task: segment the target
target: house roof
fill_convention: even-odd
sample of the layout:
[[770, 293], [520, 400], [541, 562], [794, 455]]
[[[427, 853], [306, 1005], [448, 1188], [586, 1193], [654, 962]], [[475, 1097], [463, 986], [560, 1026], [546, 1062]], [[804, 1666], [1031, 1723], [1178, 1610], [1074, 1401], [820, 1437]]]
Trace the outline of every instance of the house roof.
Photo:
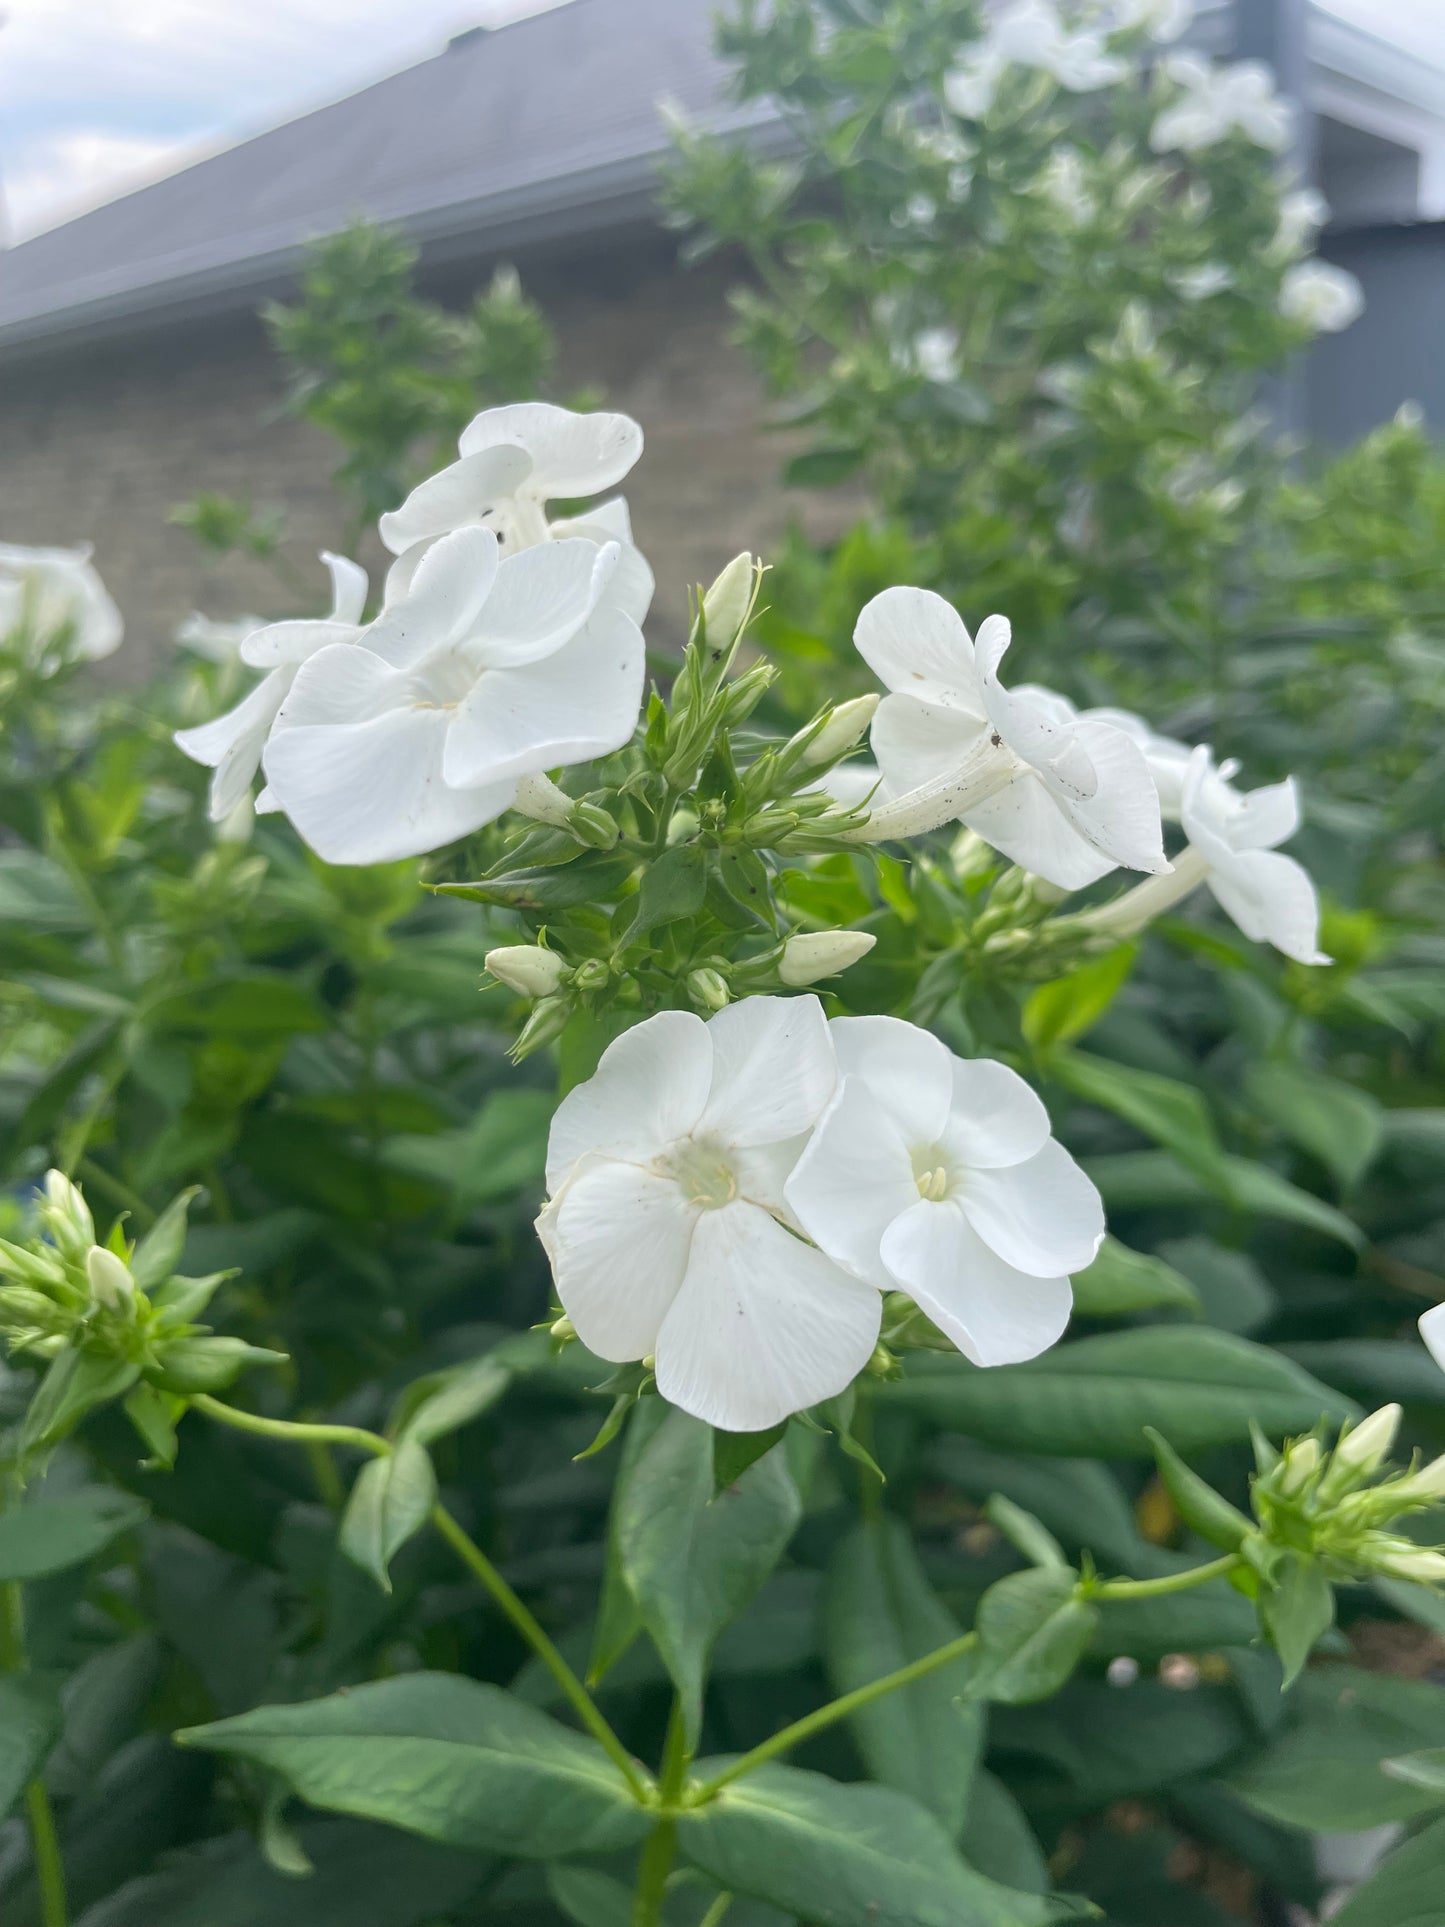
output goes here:
[[658, 105], [665, 102], [715, 126], [757, 119], [724, 108], [723, 69], [710, 48], [715, 0], [575, 0], [503, 28], [462, 33], [434, 57], [0, 254], [0, 347], [82, 331], [107, 331], [142, 317], [221, 305], [291, 271], [308, 243], [359, 216], [402, 223], [414, 238], [444, 251], [448, 238], [501, 247], [601, 227], [642, 214], [654, 197], [656, 160], [669, 143]]
[[[656, 162], [670, 143], [658, 106], [670, 102], [695, 122], [782, 138], [778, 120], [765, 109], [729, 106], [725, 70], [711, 45], [718, 0], [555, 0], [551, 8], [502, 28], [463, 33], [435, 57], [66, 223], [0, 256], [0, 352], [150, 325], [165, 318], [247, 304], [294, 272], [307, 245], [359, 216], [399, 224], [436, 259], [592, 233], [645, 217], [655, 200]], [[1445, 130], [1436, 71], [1310, 6], [1310, 104], [1345, 125], [1409, 143], [1425, 157], [1433, 185], [1417, 212], [1445, 212]], [[1213, 52], [1227, 52], [1234, 34], [1234, 0], [1196, 0], [1195, 38]]]

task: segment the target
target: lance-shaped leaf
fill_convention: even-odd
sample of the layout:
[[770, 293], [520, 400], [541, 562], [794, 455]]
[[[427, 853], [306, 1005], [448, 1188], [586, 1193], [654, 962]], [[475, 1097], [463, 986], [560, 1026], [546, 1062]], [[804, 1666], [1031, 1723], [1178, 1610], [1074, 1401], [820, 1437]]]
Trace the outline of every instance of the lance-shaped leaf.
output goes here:
[[1253, 1522], [1219, 1494], [1187, 1466], [1162, 1435], [1152, 1427], [1146, 1427], [1145, 1432], [1154, 1451], [1161, 1478], [1184, 1523], [1206, 1540], [1226, 1551], [1234, 1551], [1253, 1528]]
[[436, 1476], [425, 1446], [409, 1436], [399, 1441], [392, 1453], [366, 1463], [356, 1477], [340, 1527], [339, 1544], [343, 1553], [363, 1570], [371, 1574], [386, 1593], [392, 1590], [389, 1567], [397, 1552], [425, 1526], [437, 1496]]
[[1092, 1641], [1099, 1619], [1097, 1609], [1078, 1596], [1079, 1576], [1070, 1570], [1049, 1564], [1011, 1575], [989, 1588], [980, 1602], [975, 1623], [978, 1640], [969, 1689], [978, 1697], [1008, 1704], [1024, 1704], [1050, 1697], [1065, 1684]]
[[274, 1770], [302, 1799], [319, 1808], [393, 1825], [443, 1844], [538, 1858], [619, 1850], [641, 1838], [650, 1822], [597, 1744], [492, 1686], [444, 1674], [417, 1673], [358, 1687], [318, 1701], [267, 1707], [176, 1735], [180, 1743], [226, 1754]]
[[115, 1492], [96, 1491], [47, 1501], [32, 1502], [0, 1516], [0, 1583], [30, 1581], [85, 1562], [147, 1516], [146, 1504]]
[[39, 1774], [61, 1728], [60, 1676], [31, 1674], [0, 1679], [0, 1821], [14, 1808], [27, 1784]]

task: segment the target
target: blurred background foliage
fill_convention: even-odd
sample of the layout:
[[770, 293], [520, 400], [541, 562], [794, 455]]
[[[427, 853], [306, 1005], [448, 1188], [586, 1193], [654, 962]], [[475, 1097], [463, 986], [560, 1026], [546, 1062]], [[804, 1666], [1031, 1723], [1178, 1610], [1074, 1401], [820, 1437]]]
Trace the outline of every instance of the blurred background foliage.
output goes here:
[[[861, 604], [898, 581], [939, 587], [972, 622], [1007, 612], [1026, 674], [1242, 757], [1250, 783], [1299, 774], [1308, 826], [1297, 848], [1325, 891], [1327, 969], [1303, 969], [1246, 943], [1198, 901], [1150, 936], [1056, 982], [1040, 960], [989, 944], [1002, 918], [1029, 914], [987, 853], [819, 863], [781, 882], [796, 915], [872, 929], [878, 948], [845, 981], [847, 1008], [900, 1011], [1034, 1073], [1138, 1264], [1102, 1268], [1080, 1292], [1079, 1337], [1036, 1366], [879, 1386], [871, 1414], [886, 1486], [820, 1447], [789, 1556], [719, 1643], [706, 1715], [710, 1748], [745, 1748], [850, 1680], [880, 1642], [907, 1658], [920, 1634], [897, 1601], [927, 1597], [932, 1645], [1018, 1557], [982, 1508], [1001, 1492], [1109, 1569], [1145, 1578], [1185, 1565], [1190, 1539], [1153, 1475], [1140, 1424], [1175, 1425], [1208, 1477], [1242, 1495], [1250, 1415], [1274, 1433], [1398, 1398], [1412, 1445], [1445, 1449], [1445, 1383], [1412, 1336], [1417, 1313], [1445, 1297], [1445, 882], [1438, 832], [1445, 795], [1445, 466], [1407, 418], [1329, 462], [1293, 452], [1270, 428], [1259, 383], [1303, 338], [1278, 312], [1280, 195], [1264, 156], [1238, 142], [1201, 154], [1185, 191], [1157, 192], [1145, 109], [1122, 89], [1080, 99], [1018, 80], [981, 151], [958, 152], [916, 107], [921, 78], [945, 64], [969, 5], [786, 0], [724, 29], [743, 97], [781, 90], [798, 142], [786, 164], [682, 135], [669, 193], [694, 247], [739, 249], [738, 326], [789, 425], [810, 431], [793, 480], [863, 486], [869, 513], [826, 551], [793, 536], [772, 561], [759, 639], [784, 670], [769, 720], [792, 723], [865, 682], [848, 642]], [[139, 1231], [179, 1186], [201, 1184], [185, 1269], [239, 1268], [218, 1322], [292, 1361], [245, 1390], [268, 1411], [375, 1425], [406, 1383], [547, 1317], [547, 1265], [532, 1233], [555, 1071], [506, 1061], [520, 1007], [478, 984], [483, 952], [514, 920], [426, 892], [415, 865], [328, 870], [273, 818], [214, 832], [170, 732], [235, 700], [240, 666], [181, 654], [153, 689], [100, 696], [80, 679], [9, 687], [0, 757], [0, 1235], [18, 1230], [35, 1176], [55, 1162]], [[63, 1732], [48, 1769], [83, 1927], [336, 1927], [615, 1920], [609, 1867], [552, 1877], [336, 1819], [290, 1826], [265, 1776], [171, 1748], [172, 1728], [428, 1664], [547, 1695], [513, 1636], [427, 1538], [401, 1553], [390, 1595], [336, 1552], [347, 1466], [187, 1423], [175, 1472], [145, 1469], [122, 1422], [103, 1416], [56, 1462], [37, 1501], [106, 1485], [143, 1500], [96, 1555], [31, 1585], [32, 1664], [62, 1677]], [[1048, 1705], [992, 1711], [980, 1758], [938, 1756], [910, 1699], [892, 1736], [827, 1734], [798, 1758], [844, 1778], [929, 1774], [972, 1859], [1001, 1880], [1086, 1893], [1121, 1927], [1278, 1923], [1323, 1887], [1309, 1836], [1399, 1821], [1416, 1834], [1340, 1918], [1351, 1927], [1400, 1927], [1445, 1860], [1438, 1800], [1377, 1773], [1380, 1758], [1445, 1743], [1445, 1612], [1421, 1587], [1391, 1580], [1348, 1592], [1325, 1658], [1287, 1701], [1244, 1601], [1225, 1587], [1111, 1610], [1086, 1668]], [[478, 407], [547, 390], [550, 332], [508, 272], [463, 316], [419, 299], [403, 244], [361, 227], [318, 249], [295, 302], [267, 316], [293, 403], [337, 441], [337, 483], [361, 527], [393, 505]], [[517, 1368], [492, 1410], [438, 1451], [447, 1500], [579, 1663], [599, 1607], [620, 1449], [576, 1461], [608, 1409], [576, 1351]], [[630, 1745], [655, 1758], [668, 1702], [661, 1665], [635, 1644], [604, 1681], [604, 1705]], [[277, 531], [248, 506], [207, 497], [180, 512], [202, 541], [275, 555]], [[19, 1822], [0, 1832], [0, 1894], [8, 1927], [40, 1920]], [[1232, 284], [1207, 299], [1179, 291], [1217, 262]], [[457, 858], [473, 874], [504, 847], [498, 829]], [[20, 1370], [0, 1379], [0, 1422], [24, 1403]], [[682, 1888], [675, 1922], [695, 1924], [709, 1896]], [[783, 1919], [739, 1904], [739, 1927]]]

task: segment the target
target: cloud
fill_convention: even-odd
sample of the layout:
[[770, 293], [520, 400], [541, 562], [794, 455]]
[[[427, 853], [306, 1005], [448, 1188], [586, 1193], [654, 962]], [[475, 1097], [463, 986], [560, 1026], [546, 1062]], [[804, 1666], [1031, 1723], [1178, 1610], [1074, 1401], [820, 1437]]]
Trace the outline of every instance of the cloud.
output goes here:
[[10, 164], [2, 184], [9, 239], [15, 243], [188, 163], [199, 150], [193, 143], [161, 137], [84, 131], [39, 138], [27, 144], [20, 165]]

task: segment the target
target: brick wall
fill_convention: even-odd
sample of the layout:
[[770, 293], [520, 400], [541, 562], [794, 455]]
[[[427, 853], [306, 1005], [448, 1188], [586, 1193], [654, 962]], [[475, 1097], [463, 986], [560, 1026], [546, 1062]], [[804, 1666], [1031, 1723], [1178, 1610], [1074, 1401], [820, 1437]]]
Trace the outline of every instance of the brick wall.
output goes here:
[[[260, 564], [207, 557], [188, 534], [166, 523], [171, 506], [205, 489], [287, 506], [291, 522], [286, 559], [323, 590], [316, 550], [344, 544], [347, 519], [330, 486], [335, 447], [321, 432], [283, 412], [279, 366], [252, 315], [177, 324], [130, 341], [98, 341], [0, 366], [0, 540], [33, 543], [94, 542], [98, 567], [127, 617], [128, 643], [109, 673], [136, 681], [168, 650], [175, 627], [193, 607], [219, 619], [252, 612], [270, 617], [296, 612], [297, 597]], [[542, 303], [560, 338], [562, 384], [599, 384], [610, 405], [633, 414], [644, 426], [648, 451], [626, 486], [638, 539], [659, 576], [659, 601], [650, 632], [659, 647], [674, 641], [685, 616], [688, 584], [704, 581], [742, 547], [764, 552], [794, 515], [819, 536], [838, 531], [857, 512], [858, 502], [785, 493], [777, 480], [790, 445], [764, 427], [765, 404], [759, 384], [727, 341], [726, 266], [681, 274], [655, 236], [574, 260], [521, 264], [526, 286]], [[452, 268], [445, 292], [460, 294], [490, 273], [490, 261], [471, 274]], [[374, 540], [360, 558], [375, 567], [383, 560]]]

